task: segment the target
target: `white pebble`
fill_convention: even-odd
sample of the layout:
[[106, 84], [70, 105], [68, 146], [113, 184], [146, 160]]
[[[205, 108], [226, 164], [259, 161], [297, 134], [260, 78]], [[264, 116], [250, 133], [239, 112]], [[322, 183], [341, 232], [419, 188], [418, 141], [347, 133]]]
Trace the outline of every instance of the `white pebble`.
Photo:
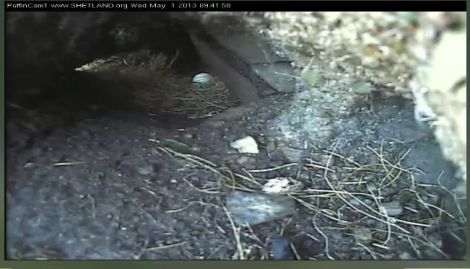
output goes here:
[[243, 153], [248, 153], [255, 154], [259, 153], [258, 147], [256, 142], [254, 138], [250, 136], [248, 136], [246, 137], [235, 141], [230, 144], [231, 147], [238, 150], [238, 152]]

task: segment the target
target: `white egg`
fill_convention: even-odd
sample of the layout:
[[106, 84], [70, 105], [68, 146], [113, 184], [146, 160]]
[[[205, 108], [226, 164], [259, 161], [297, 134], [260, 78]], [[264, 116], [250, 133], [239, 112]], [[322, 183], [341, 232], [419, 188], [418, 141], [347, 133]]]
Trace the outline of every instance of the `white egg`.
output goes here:
[[208, 73], [200, 73], [198, 74], [197, 74], [193, 77], [192, 82], [194, 84], [204, 85], [210, 83], [213, 79], [212, 75], [211, 75]]

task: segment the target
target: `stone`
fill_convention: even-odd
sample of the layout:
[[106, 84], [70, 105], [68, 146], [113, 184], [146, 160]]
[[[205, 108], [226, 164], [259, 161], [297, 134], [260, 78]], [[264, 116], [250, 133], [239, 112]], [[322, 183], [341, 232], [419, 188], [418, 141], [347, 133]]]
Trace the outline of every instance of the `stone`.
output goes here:
[[181, 136], [184, 136], [182, 137], [189, 140], [190, 139], [194, 139], [195, 137], [195, 135], [191, 133], [185, 133]]
[[363, 227], [359, 228], [357, 228], [353, 230], [354, 236], [355, 239], [361, 242], [366, 243], [370, 242], [373, 240], [372, 231], [371, 229]]
[[306, 68], [302, 70], [301, 75], [302, 81], [308, 85], [308, 86], [313, 87], [318, 86], [322, 86], [324, 82], [323, 80], [318, 73], [314, 71], [316, 70], [311, 70], [308, 68]]
[[188, 154], [192, 153], [192, 149], [187, 145], [186, 144], [173, 139], [167, 138], [168, 139], [164, 139], [161, 141], [161, 145], [168, 147], [175, 151], [180, 152], [178, 153]]
[[143, 166], [137, 168], [137, 173], [141, 175], [146, 176], [150, 175], [154, 173], [154, 167], [151, 165], [147, 165]]
[[273, 141], [269, 141], [268, 143], [267, 141], [266, 149], [268, 152], [272, 152], [276, 150], [276, 143]]
[[296, 257], [295, 256], [290, 246], [291, 242], [286, 238], [280, 237], [272, 240], [270, 247], [271, 251], [270, 251], [272, 259], [275, 260], [292, 260]]
[[230, 146], [235, 149], [240, 153], [244, 153], [255, 154], [259, 153], [258, 146], [254, 138], [250, 136], [246, 136], [246, 137], [237, 140], [231, 143]]
[[238, 191], [233, 191], [228, 195], [226, 204], [232, 218], [238, 225], [254, 225], [278, 219], [296, 213], [296, 206], [295, 201], [291, 198], [258, 193], [253, 193]]
[[223, 112], [213, 117], [212, 120], [217, 121], [227, 121], [236, 120], [241, 118], [250, 111], [252, 110], [252, 108], [248, 106], [237, 106], [239, 107], [235, 107], [229, 108]]
[[252, 64], [259, 63], [265, 63], [272, 62], [285, 61], [286, 58], [275, 54], [271, 46], [266, 42], [248, 31], [241, 31], [237, 33], [231, 31], [228, 33], [215, 32], [215, 31], [209, 29], [212, 35], [221, 45], [235, 53], [241, 58], [245, 61]]
[[238, 163], [245, 166], [248, 164], [256, 162], [255, 161], [255, 159], [251, 157], [247, 156], [241, 156], [241, 157], [237, 159], [237, 163]]
[[372, 89], [372, 87], [370, 83], [361, 81], [356, 81], [358, 82], [354, 83], [353, 88], [354, 93], [358, 94], [359, 95], [367, 95], [371, 93]]
[[414, 257], [408, 252], [404, 252], [399, 254], [399, 259], [402, 260], [407, 260], [414, 259]]
[[394, 217], [399, 215], [402, 213], [403, 209], [399, 201], [390, 201], [392, 202], [384, 203], [382, 205], [387, 213], [388, 216], [390, 216]]
[[286, 145], [280, 145], [278, 148], [283, 154], [286, 159], [290, 162], [300, 162], [303, 156], [303, 150], [296, 149], [289, 147]]
[[278, 63], [266, 64], [259, 64], [253, 65], [253, 70], [278, 92], [289, 93], [294, 91], [296, 82], [295, 75], [294, 71], [289, 62], [276, 62]]

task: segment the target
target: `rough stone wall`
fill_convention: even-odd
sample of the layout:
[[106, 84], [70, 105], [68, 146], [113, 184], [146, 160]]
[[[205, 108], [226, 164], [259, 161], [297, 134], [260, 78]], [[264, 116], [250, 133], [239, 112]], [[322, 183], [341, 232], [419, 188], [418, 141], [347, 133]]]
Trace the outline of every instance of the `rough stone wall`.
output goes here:
[[462, 177], [465, 181], [460, 184], [455, 191], [458, 195], [466, 192], [466, 127], [466, 58], [466, 26], [465, 28], [452, 31], [448, 30], [442, 34], [439, 42], [433, 50], [433, 56], [431, 62], [424, 71], [423, 77], [421, 78], [428, 91], [424, 98], [435, 113], [436, 117], [434, 124], [436, 137], [440, 143], [444, 154], [447, 158], [454, 162], [459, 169]]

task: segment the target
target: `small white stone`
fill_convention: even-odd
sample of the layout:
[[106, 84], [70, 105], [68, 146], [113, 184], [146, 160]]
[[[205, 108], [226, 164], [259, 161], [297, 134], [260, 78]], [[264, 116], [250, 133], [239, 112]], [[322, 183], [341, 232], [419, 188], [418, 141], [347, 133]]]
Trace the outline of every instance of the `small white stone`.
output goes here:
[[387, 214], [389, 216], [390, 216], [394, 217], [399, 215], [402, 213], [403, 209], [401, 205], [398, 201], [393, 201], [386, 203], [382, 204], [383, 208]]
[[237, 140], [231, 143], [230, 146], [235, 149], [239, 151], [237, 152], [244, 153], [248, 153], [255, 154], [259, 153], [258, 147], [256, 142], [254, 138], [250, 136], [247, 136], [247, 137]]

